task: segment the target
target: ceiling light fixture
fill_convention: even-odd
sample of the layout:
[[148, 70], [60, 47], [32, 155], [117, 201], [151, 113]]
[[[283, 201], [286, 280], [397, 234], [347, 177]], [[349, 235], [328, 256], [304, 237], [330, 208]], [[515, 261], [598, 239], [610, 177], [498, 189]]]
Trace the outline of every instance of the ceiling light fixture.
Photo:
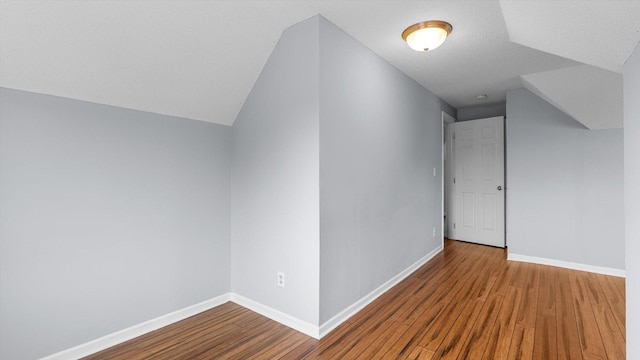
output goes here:
[[420, 51], [427, 51], [432, 50], [440, 46], [444, 42], [446, 38], [452, 31], [452, 25], [444, 21], [433, 20], [431, 21], [424, 21], [410, 26], [402, 33], [402, 37], [413, 50]]

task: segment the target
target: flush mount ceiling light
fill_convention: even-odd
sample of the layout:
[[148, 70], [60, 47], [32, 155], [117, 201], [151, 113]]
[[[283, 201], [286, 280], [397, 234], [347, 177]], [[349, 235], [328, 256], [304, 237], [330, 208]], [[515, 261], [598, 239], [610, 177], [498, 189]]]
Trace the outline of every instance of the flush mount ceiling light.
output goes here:
[[413, 50], [420, 51], [427, 51], [432, 50], [440, 46], [444, 42], [446, 38], [452, 31], [452, 25], [444, 21], [435, 20], [418, 23], [410, 26], [402, 33], [402, 37]]

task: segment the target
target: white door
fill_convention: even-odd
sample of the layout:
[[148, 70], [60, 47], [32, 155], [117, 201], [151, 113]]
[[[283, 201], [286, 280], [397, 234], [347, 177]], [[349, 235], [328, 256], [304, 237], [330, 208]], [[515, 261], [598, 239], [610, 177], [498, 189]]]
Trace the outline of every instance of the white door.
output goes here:
[[454, 182], [455, 203], [453, 220], [455, 239], [499, 247], [505, 247], [505, 195], [504, 172], [504, 117], [493, 117], [484, 119], [459, 122], [454, 124], [454, 165], [455, 169]]

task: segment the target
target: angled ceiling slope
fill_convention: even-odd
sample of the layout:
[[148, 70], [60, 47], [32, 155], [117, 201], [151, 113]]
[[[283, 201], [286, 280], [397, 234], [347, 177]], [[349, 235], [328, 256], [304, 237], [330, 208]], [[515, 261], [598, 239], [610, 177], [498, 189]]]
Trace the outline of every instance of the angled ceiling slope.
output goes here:
[[623, 109], [622, 76], [623, 75], [587, 65], [573, 67], [526, 75], [522, 76], [523, 86], [573, 118], [578, 120], [590, 130], [596, 130], [612, 128], [623, 128]]
[[545, 72], [525, 74], [521, 76], [524, 86], [592, 130], [622, 127], [622, 79], [620, 74], [624, 64], [640, 40], [640, 1], [566, 0], [561, 1], [537, 0], [499, 0], [510, 40], [515, 43], [577, 61], [587, 65], [558, 69]]
[[[551, 70], [577, 64], [573, 61], [510, 42], [498, 0], [390, 0], [382, 1], [360, 0], [282, 0], [204, 1], [94, 0], [90, 1], [62, 0], [54, 1], [0, 0], [0, 86], [228, 125], [232, 124], [284, 29], [314, 15], [321, 14], [353, 37], [454, 107], [504, 102], [506, 90], [521, 87], [520, 75]], [[409, 49], [400, 35], [408, 25], [429, 19], [444, 19], [453, 23], [453, 33], [437, 51], [422, 54]], [[485, 103], [474, 99], [477, 94], [489, 94]]]
[[540, 0], [500, 0], [500, 4], [511, 41], [529, 47], [615, 72], [621, 73], [623, 65], [635, 48], [640, 38], [640, 1], [632, 0], [564, 0], [560, 1]]

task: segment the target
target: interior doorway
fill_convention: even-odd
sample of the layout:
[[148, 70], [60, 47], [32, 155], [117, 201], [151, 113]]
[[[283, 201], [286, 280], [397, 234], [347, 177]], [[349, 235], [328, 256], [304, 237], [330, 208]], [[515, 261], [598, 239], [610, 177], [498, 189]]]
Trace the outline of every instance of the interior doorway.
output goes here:
[[505, 247], [505, 175], [504, 116], [458, 122], [447, 114], [447, 122], [443, 113], [443, 231], [446, 237], [453, 239], [500, 247]]

